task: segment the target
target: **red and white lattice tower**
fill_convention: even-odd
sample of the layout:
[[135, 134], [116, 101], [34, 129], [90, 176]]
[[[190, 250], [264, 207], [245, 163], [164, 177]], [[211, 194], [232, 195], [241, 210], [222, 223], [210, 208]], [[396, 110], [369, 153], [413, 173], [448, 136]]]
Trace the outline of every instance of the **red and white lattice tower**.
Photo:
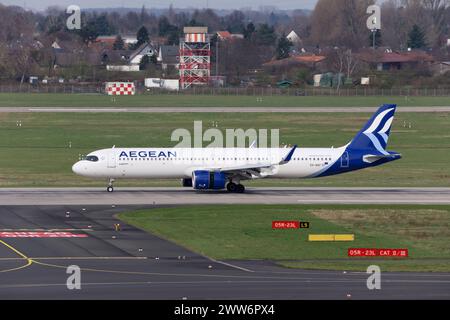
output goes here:
[[180, 62], [179, 66], [180, 78], [180, 88], [185, 89], [191, 87], [194, 85], [207, 85], [210, 77], [210, 67], [211, 65], [210, 60], [211, 54], [209, 38], [207, 34], [207, 27], [184, 27], [184, 38], [180, 42]]

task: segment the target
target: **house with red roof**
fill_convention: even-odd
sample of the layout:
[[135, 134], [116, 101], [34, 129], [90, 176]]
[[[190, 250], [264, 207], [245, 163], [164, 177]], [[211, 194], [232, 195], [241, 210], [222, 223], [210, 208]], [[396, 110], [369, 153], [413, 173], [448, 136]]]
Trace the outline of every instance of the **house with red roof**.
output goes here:
[[278, 60], [272, 60], [263, 64], [263, 67], [274, 68], [283, 68], [299, 66], [305, 66], [314, 68], [320, 63], [326, 59], [326, 57], [322, 55], [308, 54], [302, 54], [300, 55], [291, 56], [287, 58]]
[[244, 35], [242, 34], [233, 34], [228, 31], [217, 31], [216, 34], [219, 40], [222, 41], [227, 41], [235, 39], [243, 39], [244, 37]]
[[375, 50], [370, 49], [356, 54], [356, 57], [360, 60], [367, 63], [379, 71], [400, 70], [409, 67], [414, 68], [420, 65], [429, 65], [435, 61], [434, 57], [426, 52], [417, 50], [405, 52], [396, 52], [388, 49], [383, 51], [379, 50]]

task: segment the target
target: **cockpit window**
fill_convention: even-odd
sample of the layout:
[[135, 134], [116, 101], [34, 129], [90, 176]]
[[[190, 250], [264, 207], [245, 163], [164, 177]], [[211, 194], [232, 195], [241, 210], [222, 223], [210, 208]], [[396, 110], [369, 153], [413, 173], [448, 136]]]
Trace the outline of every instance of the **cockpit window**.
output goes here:
[[88, 161], [97, 162], [99, 160], [97, 156], [87, 156], [83, 159]]

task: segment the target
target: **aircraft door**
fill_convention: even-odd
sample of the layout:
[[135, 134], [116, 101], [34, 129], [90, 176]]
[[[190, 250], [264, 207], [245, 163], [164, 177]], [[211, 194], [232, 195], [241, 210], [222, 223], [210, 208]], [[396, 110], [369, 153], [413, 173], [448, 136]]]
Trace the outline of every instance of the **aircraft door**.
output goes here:
[[108, 154], [108, 168], [116, 168], [116, 153], [114, 150], [112, 151]]
[[344, 152], [341, 157], [341, 167], [344, 168], [348, 168], [349, 166], [349, 156], [347, 151], [344, 151]]

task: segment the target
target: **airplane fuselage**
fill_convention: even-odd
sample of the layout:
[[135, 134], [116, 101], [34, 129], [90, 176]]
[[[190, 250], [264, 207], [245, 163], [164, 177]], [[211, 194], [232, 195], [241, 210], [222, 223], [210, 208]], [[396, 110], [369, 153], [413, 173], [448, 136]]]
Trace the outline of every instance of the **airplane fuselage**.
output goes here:
[[[90, 157], [98, 157], [97, 161], [82, 160], [76, 163], [73, 168], [74, 172], [83, 176], [95, 178], [111, 178], [115, 179], [124, 178], [157, 178], [161, 179], [180, 178], [191, 178], [193, 170], [240, 166], [248, 166], [267, 163], [278, 163], [289, 150], [288, 148], [111, 148], [99, 150], [89, 154]], [[329, 167], [343, 156], [346, 148], [297, 148], [288, 164], [282, 165], [275, 165], [270, 169], [272, 174], [263, 177], [272, 178], [304, 178], [311, 177]], [[341, 163], [344, 169], [349, 166], [348, 158]]]

